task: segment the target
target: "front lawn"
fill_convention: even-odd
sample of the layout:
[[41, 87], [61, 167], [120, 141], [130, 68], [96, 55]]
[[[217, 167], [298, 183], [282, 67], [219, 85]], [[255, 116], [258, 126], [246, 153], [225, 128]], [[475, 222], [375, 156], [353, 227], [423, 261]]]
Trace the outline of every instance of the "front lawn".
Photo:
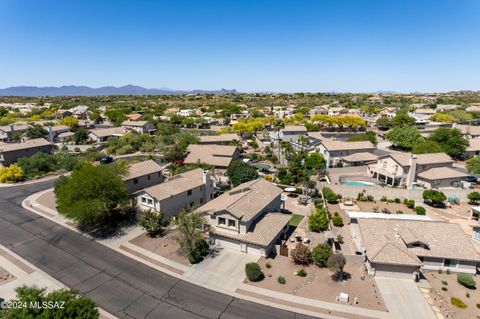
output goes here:
[[293, 214], [289, 222], [289, 226], [293, 227], [297, 227], [301, 221], [302, 221], [304, 217], [303, 215]]

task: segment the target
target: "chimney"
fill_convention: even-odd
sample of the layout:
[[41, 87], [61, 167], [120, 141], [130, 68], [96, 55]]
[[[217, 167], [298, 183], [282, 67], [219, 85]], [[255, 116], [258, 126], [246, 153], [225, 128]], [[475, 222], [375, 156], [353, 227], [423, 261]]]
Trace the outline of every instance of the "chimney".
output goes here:
[[412, 154], [411, 153], [409, 160], [409, 164], [410, 166], [406, 180], [406, 185], [408, 189], [411, 189], [415, 181], [417, 164], [417, 156]]
[[49, 125], [48, 128], [49, 139], [50, 143], [53, 143], [53, 133], [51, 125]]
[[211, 193], [212, 194], [213, 183], [211, 180], [210, 172], [207, 170], [203, 172], [203, 183], [205, 186], [205, 194], [206, 200], [207, 202], [210, 198]]

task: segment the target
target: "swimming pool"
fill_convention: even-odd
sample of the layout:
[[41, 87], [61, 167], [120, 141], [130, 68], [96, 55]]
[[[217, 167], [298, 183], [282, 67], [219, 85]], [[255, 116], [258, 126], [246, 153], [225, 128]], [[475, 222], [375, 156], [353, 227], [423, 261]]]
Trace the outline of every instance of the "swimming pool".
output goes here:
[[373, 187], [379, 187], [375, 184], [370, 182], [362, 181], [342, 181], [341, 183], [342, 185], [351, 186], [356, 186]]
[[259, 169], [265, 170], [269, 170], [271, 167], [270, 165], [262, 163], [255, 163], [254, 166]]

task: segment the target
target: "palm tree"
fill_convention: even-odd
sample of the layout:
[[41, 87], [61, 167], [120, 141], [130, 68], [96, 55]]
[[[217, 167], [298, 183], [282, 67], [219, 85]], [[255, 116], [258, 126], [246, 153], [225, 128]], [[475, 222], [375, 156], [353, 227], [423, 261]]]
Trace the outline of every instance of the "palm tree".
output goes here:
[[301, 146], [301, 148], [302, 152], [303, 152], [305, 148], [308, 144], [309, 142], [309, 138], [306, 136], [303, 135], [299, 137], [297, 141], [298, 141], [298, 142]]
[[283, 120], [278, 118], [273, 122], [272, 126], [276, 132], [277, 134], [277, 145], [278, 153], [280, 161], [281, 161], [282, 158], [280, 152], [280, 135], [279, 137], [280, 132], [285, 126], [285, 124]]

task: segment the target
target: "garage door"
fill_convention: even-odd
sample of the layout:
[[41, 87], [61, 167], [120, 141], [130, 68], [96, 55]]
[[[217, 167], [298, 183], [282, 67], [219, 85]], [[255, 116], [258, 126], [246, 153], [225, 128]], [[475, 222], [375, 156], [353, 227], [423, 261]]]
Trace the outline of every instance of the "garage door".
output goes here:
[[248, 245], [247, 249], [247, 253], [250, 254], [255, 255], [262, 256], [262, 252], [261, 248], [256, 246]]
[[215, 244], [224, 249], [232, 249], [230, 250], [240, 251], [240, 244], [237, 242], [232, 241], [228, 239], [220, 238], [216, 238], [215, 243]]
[[384, 277], [396, 278], [407, 279], [414, 279], [414, 275], [413, 274], [415, 270], [415, 267], [404, 266], [390, 265], [373, 265], [375, 268], [375, 276]]

